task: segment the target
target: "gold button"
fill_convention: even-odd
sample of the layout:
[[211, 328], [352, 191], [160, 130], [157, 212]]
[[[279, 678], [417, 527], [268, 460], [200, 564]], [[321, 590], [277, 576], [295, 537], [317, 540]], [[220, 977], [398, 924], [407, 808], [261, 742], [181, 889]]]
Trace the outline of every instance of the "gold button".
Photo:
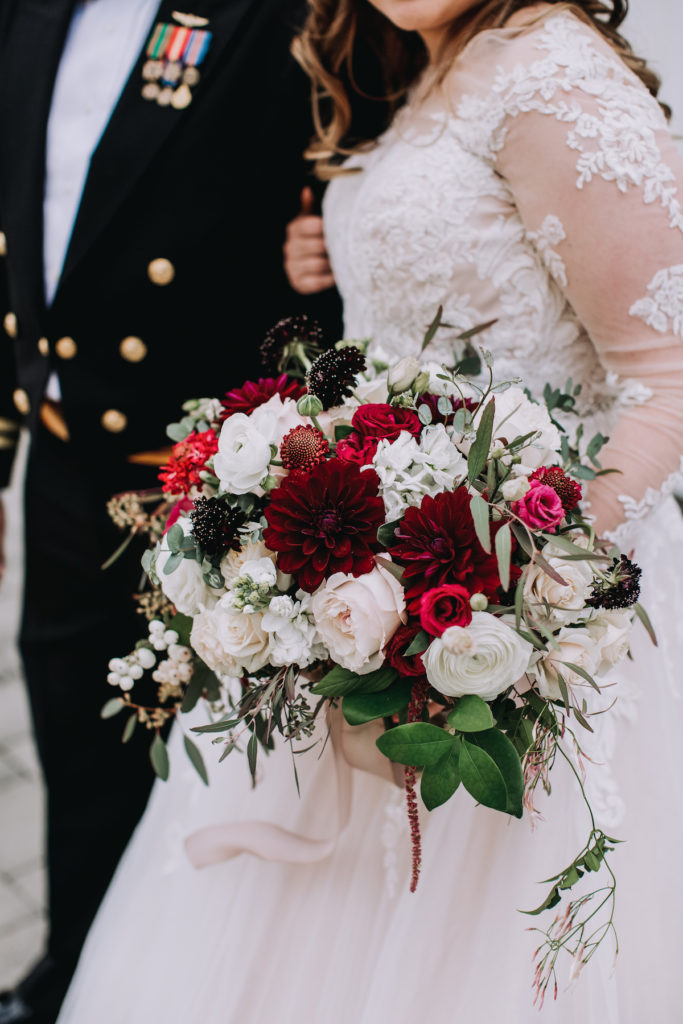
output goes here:
[[175, 276], [175, 268], [171, 261], [165, 258], [158, 258], [153, 260], [149, 263], [147, 268], [148, 276], [152, 283], [161, 286], [165, 286], [172, 282]]
[[69, 337], [61, 337], [55, 344], [55, 350], [57, 354], [61, 359], [68, 360], [74, 358], [77, 352], [77, 346], [73, 338]]
[[104, 429], [112, 433], [121, 433], [126, 427], [128, 422], [127, 417], [124, 413], [119, 410], [113, 409], [109, 409], [104, 412], [101, 418], [101, 423]]
[[6, 236], [4, 232], [0, 231], [0, 257], [6, 256], [7, 252], [7, 245]]
[[38, 349], [41, 355], [45, 357], [49, 356], [49, 343], [47, 338], [41, 337], [38, 342]]
[[4, 329], [9, 337], [16, 338], [18, 333], [18, 321], [16, 315], [12, 312], [8, 312], [5, 316], [3, 322]]
[[132, 363], [137, 363], [142, 361], [147, 355], [147, 346], [139, 337], [129, 336], [122, 340], [119, 346], [120, 355], [125, 360]]
[[19, 413], [23, 415], [27, 415], [30, 409], [30, 402], [26, 391], [22, 389], [16, 389], [13, 394], [13, 398], [14, 404]]

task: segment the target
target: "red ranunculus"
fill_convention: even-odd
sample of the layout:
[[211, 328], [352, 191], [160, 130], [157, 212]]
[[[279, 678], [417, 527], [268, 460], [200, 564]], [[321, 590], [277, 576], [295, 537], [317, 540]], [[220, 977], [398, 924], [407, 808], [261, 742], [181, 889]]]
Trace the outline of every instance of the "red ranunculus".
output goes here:
[[384, 655], [389, 664], [403, 677], [423, 677], [425, 673], [421, 654], [416, 654], [406, 658], [405, 653], [421, 629], [419, 623], [409, 623], [398, 628], [384, 648]]
[[[482, 592], [490, 599], [495, 599], [500, 583], [496, 554], [487, 554], [477, 539], [470, 510], [470, 494], [462, 485], [453, 492], [444, 492], [433, 497], [425, 495], [419, 508], [409, 507], [396, 530], [396, 542], [389, 550], [393, 558], [405, 567], [404, 579], [408, 586], [406, 597], [410, 601], [409, 612], [420, 615], [420, 597], [424, 592], [446, 583], [459, 583], [471, 594]], [[491, 532], [494, 536], [500, 524], [492, 524]], [[512, 579], [520, 573], [513, 568]]]
[[305, 391], [304, 387], [297, 381], [290, 378], [286, 374], [282, 374], [278, 377], [260, 378], [256, 382], [248, 381], [241, 387], [228, 391], [222, 401], [223, 409], [221, 421], [238, 412], [249, 414], [257, 407], [265, 403], [276, 394], [280, 395], [282, 399], [290, 398], [297, 400]]
[[268, 525], [264, 532], [264, 541], [269, 548], [278, 553], [277, 565], [284, 572], [294, 575], [300, 587], [310, 593], [314, 592], [324, 579], [338, 572], [361, 576], [374, 568], [374, 553], [378, 550], [377, 531], [384, 521], [384, 504], [378, 493], [379, 479], [373, 470], [362, 471], [355, 464], [341, 464], [335, 459], [316, 466], [306, 477], [298, 471], [269, 494], [270, 501], [264, 512]]
[[562, 500], [554, 488], [542, 483], [538, 480], [532, 480], [530, 484], [530, 488], [522, 498], [511, 506], [514, 513], [531, 529], [542, 530], [554, 530], [561, 522], [565, 514]]
[[163, 492], [180, 495], [188, 493], [192, 487], [202, 486], [200, 472], [206, 468], [206, 463], [217, 452], [218, 440], [214, 431], [210, 429], [201, 433], [193, 432], [184, 440], [175, 444], [171, 458], [161, 469], [158, 475], [163, 484], [162, 488]]
[[359, 407], [354, 414], [351, 425], [353, 429], [352, 433], [338, 443], [336, 450], [336, 457], [344, 462], [351, 462], [361, 465], [367, 465], [371, 463], [381, 440], [396, 441], [403, 430], [415, 437], [419, 436], [422, 427], [419, 418], [413, 410], [393, 407], [385, 403], [369, 403]]
[[472, 622], [472, 610], [470, 604], [470, 595], [466, 588], [459, 584], [444, 584], [429, 590], [422, 594], [420, 601], [420, 622], [423, 629], [432, 636], [440, 637], [444, 631], [452, 626], [466, 627]]

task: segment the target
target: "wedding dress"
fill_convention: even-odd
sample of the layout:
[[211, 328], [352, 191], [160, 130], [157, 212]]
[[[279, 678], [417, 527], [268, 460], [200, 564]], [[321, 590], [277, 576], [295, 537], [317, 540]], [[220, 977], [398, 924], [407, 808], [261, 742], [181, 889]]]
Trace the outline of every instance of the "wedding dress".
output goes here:
[[[618, 880], [616, 921], [622, 948], [614, 970], [612, 948], [603, 950], [569, 987], [570, 962], [560, 966], [560, 997], [547, 999], [540, 1017], [532, 1005], [532, 954], [541, 939], [527, 928], [537, 922], [518, 913], [540, 903], [548, 887], [536, 883], [568, 865], [584, 840], [588, 821], [576, 787], [557, 765], [552, 798], [541, 805], [545, 820], [537, 828], [478, 806], [462, 790], [444, 807], [422, 817], [424, 861], [417, 894], [409, 894], [409, 836], [401, 790], [376, 776], [354, 770], [350, 821], [327, 858], [311, 865], [265, 862], [246, 855], [198, 871], [188, 863], [183, 840], [205, 824], [260, 819], [313, 838], [333, 837], [337, 816], [334, 755], [317, 747], [298, 759], [299, 798], [286, 746], [263, 761], [258, 786], [252, 790], [245, 761], [238, 754], [211, 766], [211, 787], [205, 788], [183, 755], [183, 721], [173, 729], [170, 782], [159, 782], [92, 929], [58, 1024], [257, 1024], [272, 1018], [291, 1024], [366, 1024], [532, 1022], [607, 1024], [672, 1024], [681, 1018], [678, 994], [683, 915], [678, 883], [683, 822], [683, 746], [680, 735], [683, 658], [683, 521], [672, 494], [683, 448], [683, 217], [678, 198], [683, 176], [658, 105], [594, 30], [564, 12], [533, 25], [484, 31], [473, 40], [439, 84], [423, 78], [376, 146], [348, 160], [360, 172], [337, 177], [326, 194], [326, 234], [337, 281], [345, 301], [346, 337], [372, 338], [372, 356], [389, 361], [416, 351], [440, 303], [445, 324], [425, 356], [451, 363], [456, 333], [496, 318], [481, 341], [494, 354], [496, 378], [518, 375], [538, 395], [545, 385], [581, 384], [577, 412], [611, 439], [601, 461], [622, 471], [591, 486], [592, 511], [643, 567], [643, 599], [659, 633], [658, 649], [638, 627], [631, 661], [616, 672], [616, 706], [600, 720], [589, 748], [588, 789], [599, 825], [625, 842], [612, 857]], [[207, 762], [221, 750], [205, 744]]]

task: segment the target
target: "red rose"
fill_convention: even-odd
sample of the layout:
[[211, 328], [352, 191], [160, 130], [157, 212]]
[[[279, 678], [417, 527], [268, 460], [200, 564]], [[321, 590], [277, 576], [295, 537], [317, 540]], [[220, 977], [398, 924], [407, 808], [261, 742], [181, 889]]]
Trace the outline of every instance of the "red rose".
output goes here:
[[353, 462], [359, 465], [366, 465], [372, 462], [380, 440], [396, 441], [403, 430], [415, 437], [419, 436], [422, 428], [419, 418], [413, 410], [393, 407], [385, 403], [369, 403], [359, 407], [354, 414], [352, 421], [353, 432], [337, 444], [336, 457], [345, 462]]
[[470, 595], [466, 588], [458, 584], [444, 584], [423, 593], [420, 600], [420, 622], [423, 629], [432, 636], [440, 637], [446, 629], [452, 626], [468, 626], [472, 619], [472, 610], [470, 604]]
[[405, 653], [421, 629], [418, 622], [400, 626], [387, 643], [384, 649], [384, 654], [387, 661], [402, 677], [421, 677], [425, 675], [421, 654], [416, 654], [406, 658]]

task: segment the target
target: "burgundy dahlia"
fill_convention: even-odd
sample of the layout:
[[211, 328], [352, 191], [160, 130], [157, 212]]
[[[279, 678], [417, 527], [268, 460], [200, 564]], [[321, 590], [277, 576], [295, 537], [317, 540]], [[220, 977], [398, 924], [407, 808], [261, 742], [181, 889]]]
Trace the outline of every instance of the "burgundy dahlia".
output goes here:
[[304, 392], [303, 386], [298, 382], [290, 378], [286, 374], [282, 374], [277, 377], [261, 378], [256, 381], [248, 381], [241, 387], [228, 391], [221, 403], [223, 408], [220, 420], [224, 420], [233, 414], [239, 412], [248, 414], [278, 393], [282, 399], [291, 398], [296, 401]]
[[278, 553], [277, 565], [284, 572], [294, 575], [300, 587], [311, 594], [327, 578], [337, 572], [360, 576], [371, 571], [374, 566], [374, 552], [378, 551], [377, 531], [384, 521], [384, 504], [378, 494], [379, 480], [373, 470], [362, 471], [354, 464], [340, 465], [336, 459], [317, 465], [307, 477], [299, 473], [284, 480], [280, 487], [272, 491], [264, 514], [268, 524], [264, 532], [264, 541], [269, 548]]
[[[496, 554], [487, 554], [477, 539], [470, 509], [470, 495], [465, 487], [460, 487], [453, 492], [440, 493], [435, 497], [425, 496], [419, 508], [409, 506], [395, 533], [397, 542], [389, 549], [391, 556], [405, 567], [404, 579], [407, 585], [407, 596], [410, 613], [420, 615], [421, 594], [443, 584], [460, 583], [469, 594], [482, 593], [489, 599], [495, 598], [500, 584]], [[492, 533], [498, 528], [493, 524]]]
[[565, 512], [569, 512], [577, 506], [582, 496], [582, 489], [579, 483], [570, 478], [561, 467], [557, 466], [541, 467], [535, 470], [529, 478], [530, 482], [537, 480], [541, 483], [552, 488], [560, 498]]
[[393, 407], [385, 403], [368, 403], [359, 407], [354, 414], [351, 425], [353, 429], [351, 433], [337, 444], [336, 453], [337, 458], [345, 462], [354, 462], [360, 465], [367, 465], [371, 463], [376, 453], [380, 440], [396, 441], [403, 430], [418, 438], [422, 428], [419, 418], [413, 410]]

